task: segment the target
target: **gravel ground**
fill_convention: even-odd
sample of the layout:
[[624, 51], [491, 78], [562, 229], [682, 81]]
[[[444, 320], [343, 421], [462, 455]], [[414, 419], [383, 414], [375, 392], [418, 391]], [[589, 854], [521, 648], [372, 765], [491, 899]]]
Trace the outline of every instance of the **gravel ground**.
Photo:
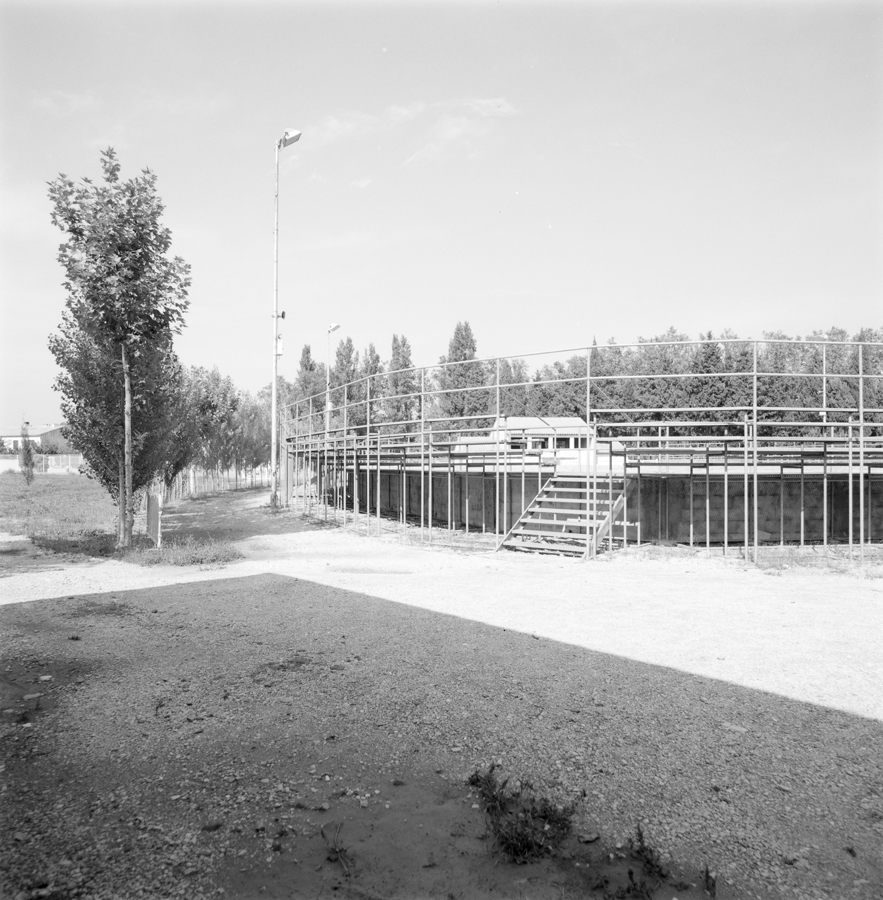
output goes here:
[[[482, 869], [481, 821], [461, 785], [474, 768], [496, 762], [559, 801], [577, 800], [577, 831], [599, 831], [606, 850], [625, 842], [639, 820], [653, 845], [694, 873], [706, 862], [718, 873], [718, 897], [883, 897], [883, 705], [880, 615], [883, 581], [843, 574], [791, 571], [771, 575], [696, 553], [633, 554], [587, 567], [567, 561], [430, 552], [325, 529], [244, 540], [245, 561], [213, 571], [148, 571], [113, 562], [8, 575], [0, 583], [7, 606], [0, 609], [4, 706], [15, 711], [3, 721], [0, 880], [10, 897], [202, 896], [222, 887], [232, 896], [312, 896], [326, 888], [344, 896], [566, 896], [559, 870], [544, 869], [527, 884], [498, 867]], [[356, 837], [357, 878], [333, 881], [341, 868], [323, 857], [319, 826], [335, 819]], [[379, 835], [437, 856], [430, 862], [379, 864]], [[421, 828], [449, 814], [454, 825], [424, 846], [415, 836], [417, 809], [434, 809]]]

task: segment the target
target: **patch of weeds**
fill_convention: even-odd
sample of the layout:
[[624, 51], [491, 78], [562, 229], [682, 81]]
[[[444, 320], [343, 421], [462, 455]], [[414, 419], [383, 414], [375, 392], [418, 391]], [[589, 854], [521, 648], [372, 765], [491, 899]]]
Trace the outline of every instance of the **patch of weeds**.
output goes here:
[[625, 887], [618, 888], [613, 891], [605, 890], [604, 895], [604, 900], [626, 900], [626, 898], [635, 898], [635, 900], [653, 900], [655, 889], [648, 886], [646, 881], [643, 877], [639, 880], [636, 880], [632, 869], [628, 869], [627, 875], [628, 879], [628, 883]]
[[712, 899], [716, 898], [716, 877], [710, 872], [707, 863], [703, 872], [703, 885], [706, 892]]
[[630, 850], [633, 858], [641, 862], [646, 875], [661, 880], [667, 879], [670, 873], [663, 866], [659, 852], [647, 844], [640, 822], [636, 827], [636, 839], [629, 839]]
[[497, 848], [510, 862], [525, 863], [556, 850], [571, 831], [574, 805], [558, 806], [545, 797], [537, 797], [530, 782], [522, 779], [517, 790], [508, 789], [509, 778], [499, 782], [495, 773], [495, 763], [485, 773], [477, 770], [467, 780], [468, 785], [476, 789]]
[[324, 826], [320, 828], [320, 832], [328, 847], [328, 852], [325, 858], [331, 862], [339, 862], [347, 876], [349, 875], [349, 867], [352, 863], [348, 856], [348, 850], [340, 841], [339, 835], [343, 824], [339, 822], [333, 839], [329, 839], [324, 830]]
[[137, 546], [129, 550], [125, 555], [126, 560], [143, 566], [158, 565], [172, 565], [177, 566], [219, 564], [242, 558], [243, 554], [230, 542], [210, 540], [200, 541], [190, 535], [180, 540], [171, 541], [160, 548]]

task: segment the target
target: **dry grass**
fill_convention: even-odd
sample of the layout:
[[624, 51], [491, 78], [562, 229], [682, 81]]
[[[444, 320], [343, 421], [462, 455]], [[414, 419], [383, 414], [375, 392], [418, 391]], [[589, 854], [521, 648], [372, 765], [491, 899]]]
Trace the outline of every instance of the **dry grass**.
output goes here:
[[833, 544], [826, 547], [817, 545], [800, 547], [796, 546], [779, 546], [759, 547], [757, 565], [762, 570], [774, 573], [789, 570], [818, 569], [870, 578], [883, 578], [883, 548], [879, 545], [865, 545], [862, 549], [856, 544], [850, 549], [849, 545]]
[[221, 564], [242, 558], [243, 554], [230, 542], [211, 539], [199, 540], [190, 535], [180, 539], [172, 539], [159, 549], [139, 543], [124, 554], [124, 560], [144, 566], [159, 565], [172, 565], [176, 566]]
[[[808, 569], [827, 571], [867, 578], [883, 578], [883, 546], [866, 544], [862, 552], [856, 541], [851, 550], [847, 544], [807, 545], [803, 547], [792, 545], [762, 545], [758, 547], [757, 567], [770, 574], [783, 574], [790, 570], [798, 571]], [[616, 556], [626, 555], [635, 560], [658, 560], [723, 559], [723, 549], [719, 546], [706, 550], [704, 546], [691, 547], [684, 545], [644, 545], [616, 551]], [[729, 549], [727, 558], [735, 564], [743, 560], [743, 546], [733, 544]], [[753, 547], [749, 547], [749, 564], [754, 564]]]

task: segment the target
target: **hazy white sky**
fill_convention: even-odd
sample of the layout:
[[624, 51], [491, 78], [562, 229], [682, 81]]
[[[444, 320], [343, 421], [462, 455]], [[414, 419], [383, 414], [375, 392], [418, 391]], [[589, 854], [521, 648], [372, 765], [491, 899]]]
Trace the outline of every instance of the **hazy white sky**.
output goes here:
[[175, 251], [194, 267], [188, 326], [176, 344], [183, 363], [217, 367], [251, 392], [271, 381], [274, 142], [288, 126], [304, 132], [300, 142], [283, 151], [280, 194], [280, 307], [286, 310], [281, 374], [293, 378], [304, 342], [324, 361], [327, 323], [337, 321], [360, 349], [372, 341], [387, 359], [393, 332], [408, 336], [416, 365], [438, 361], [458, 320], [469, 319], [484, 357], [654, 336], [672, 325], [692, 335], [731, 327], [744, 337], [775, 329], [800, 335], [836, 324], [850, 331], [883, 324], [883, 4], [845, 2], [297, 2], [59, 2], [0, 0], [0, 290], [0, 423], [55, 421], [60, 417], [47, 336], [58, 326], [65, 299], [45, 183], [58, 175], [100, 177], [99, 149], [115, 146], [126, 178], [147, 165], [157, 173]]

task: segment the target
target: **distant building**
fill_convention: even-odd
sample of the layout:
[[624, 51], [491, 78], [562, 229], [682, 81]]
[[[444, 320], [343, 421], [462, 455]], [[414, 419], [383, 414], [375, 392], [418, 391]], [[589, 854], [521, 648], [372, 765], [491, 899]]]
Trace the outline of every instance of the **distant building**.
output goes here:
[[[65, 423], [34, 426], [28, 426], [28, 436], [31, 442], [41, 451], [48, 449], [53, 452], [64, 453], [69, 453], [73, 452], [68, 443], [62, 435], [62, 429]], [[20, 450], [21, 438], [21, 425], [17, 427], [3, 427], [0, 431], [0, 436], [7, 451], [16, 453]]]

